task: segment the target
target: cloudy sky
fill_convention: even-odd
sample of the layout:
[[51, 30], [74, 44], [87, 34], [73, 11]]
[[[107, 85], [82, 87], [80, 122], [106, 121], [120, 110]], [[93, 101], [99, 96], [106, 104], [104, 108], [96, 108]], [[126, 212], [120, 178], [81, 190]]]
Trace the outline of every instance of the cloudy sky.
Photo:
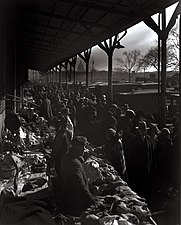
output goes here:
[[[126, 36], [121, 40], [121, 44], [125, 46], [125, 48], [123, 49], [116, 50], [114, 51], [113, 60], [113, 69], [116, 65], [116, 63], [115, 59], [119, 57], [123, 51], [127, 51], [136, 49], [141, 51], [141, 53], [145, 53], [148, 49], [154, 45], [157, 39], [157, 34], [146, 25], [142, 22], [128, 29], [127, 32]], [[92, 48], [91, 61], [94, 60], [94, 67], [99, 70], [107, 70], [107, 56], [105, 52], [98, 47], [96, 46]], [[167, 24], [174, 11], [177, 4], [175, 4], [166, 9], [166, 14]], [[157, 24], [158, 15], [154, 15], [152, 18], [154, 19]]]
[[[127, 33], [121, 41], [122, 42], [120, 43], [126, 47], [123, 49], [117, 49], [114, 51], [113, 60], [113, 67], [117, 65], [116, 64], [115, 59], [119, 57], [123, 51], [127, 51], [135, 49], [142, 51], [140, 52], [145, 52], [151, 47], [149, 46], [153, 46], [155, 41], [157, 38], [157, 34], [154, 32], [142, 22], [127, 30]], [[96, 69], [101, 69], [99, 70], [107, 69], [107, 56], [105, 52], [98, 47], [96, 47], [98, 46], [94, 47], [92, 53], [92, 57], [94, 60], [94, 64]]]

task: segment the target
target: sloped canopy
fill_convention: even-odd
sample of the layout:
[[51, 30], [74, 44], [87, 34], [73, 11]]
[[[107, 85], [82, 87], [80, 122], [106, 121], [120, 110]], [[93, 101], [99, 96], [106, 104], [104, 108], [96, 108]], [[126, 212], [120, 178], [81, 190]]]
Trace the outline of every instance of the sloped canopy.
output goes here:
[[23, 50], [23, 54], [26, 59], [26, 63], [29, 68], [39, 70], [47, 70], [58, 64], [68, 59], [110, 37], [134, 25], [148, 17], [179, 1], [176, 0], [95, 0], [23, 0], [25, 1], [19, 0], [18, 11], [18, 18], [19, 18], [17, 30], [18, 35], [21, 39], [21, 45]]

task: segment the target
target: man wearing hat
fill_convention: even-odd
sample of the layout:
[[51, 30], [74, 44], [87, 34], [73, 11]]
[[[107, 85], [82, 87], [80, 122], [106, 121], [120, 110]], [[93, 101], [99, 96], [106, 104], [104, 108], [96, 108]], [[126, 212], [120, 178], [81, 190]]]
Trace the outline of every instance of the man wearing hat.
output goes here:
[[58, 125], [56, 137], [55, 137], [52, 149], [52, 155], [51, 153], [52, 162], [53, 166], [55, 162], [55, 166], [56, 170], [60, 165], [60, 161], [63, 155], [68, 151], [71, 146], [71, 140], [73, 139], [74, 133], [74, 127], [72, 122], [69, 116], [70, 112], [69, 109], [64, 107], [59, 114], [60, 116], [60, 118], [58, 120]]
[[72, 141], [72, 146], [69, 150], [69, 152], [64, 155], [61, 161], [60, 171], [58, 172], [59, 176], [60, 186], [60, 193], [59, 191], [60, 199], [60, 207], [63, 213], [68, 214], [74, 216], [80, 216], [81, 212], [83, 211], [92, 204], [94, 204], [94, 196], [90, 193], [88, 185], [88, 183], [85, 171], [83, 165], [84, 160], [82, 156], [83, 156], [84, 150], [86, 143], [87, 139], [85, 137], [81, 136], [75, 136]]
[[147, 133], [148, 128], [145, 121], [139, 121], [137, 127], [136, 126], [137, 132], [137, 133], [133, 139], [132, 139], [130, 148], [129, 165], [129, 169], [128, 173], [129, 177], [130, 185], [141, 197], [147, 197], [148, 191], [148, 183], [150, 174], [150, 170], [152, 162], [153, 149], [151, 143], [150, 137]]
[[129, 105], [128, 104], [124, 104], [122, 107], [122, 114], [125, 115], [128, 109], [130, 109]]

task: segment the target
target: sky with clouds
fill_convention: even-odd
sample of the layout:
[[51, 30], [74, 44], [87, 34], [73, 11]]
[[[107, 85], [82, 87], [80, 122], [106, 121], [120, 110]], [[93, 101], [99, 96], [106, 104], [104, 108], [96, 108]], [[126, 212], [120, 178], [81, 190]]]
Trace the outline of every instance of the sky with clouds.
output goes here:
[[[142, 54], [146, 53], [150, 47], [154, 46], [156, 41], [158, 38], [156, 33], [143, 22], [141, 22], [128, 29], [127, 32], [126, 36], [121, 40], [121, 44], [125, 46], [125, 48], [123, 49], [117, 49], [114, 51], [113, 60], [113, 69], [116, 65], [116, 58], [120, 57], [122, 52], [136, 49], [141, 51]], [[90, 63], [90, 65], [93, 60], [94, 62], [94, 67], [99, 70], [107, 70], [107, 56], [105, 52], [97, 46], [96, 46], [92, 48], [92, 51]], [[167, 24], [174, 11], [177, 4], [174, 4], [174, 5], [166, 9], [166, 14]], [[157, 24], [158, 15], [154, 15], [152, 18], [154, 19]]]

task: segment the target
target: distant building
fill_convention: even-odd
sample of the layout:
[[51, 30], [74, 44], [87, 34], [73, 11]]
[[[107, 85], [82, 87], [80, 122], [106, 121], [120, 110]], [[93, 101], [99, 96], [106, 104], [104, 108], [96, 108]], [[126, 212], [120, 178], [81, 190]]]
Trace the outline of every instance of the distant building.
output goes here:
[[39, 71], [29, 69], [28, 72], [28, 78], [30, 81], [37, 80], [41, 79], [41, 76]]
[[80, 61], [77, 67], [77, 72], [85, 72], [85, 69], [83, 64], [82, 61]]

